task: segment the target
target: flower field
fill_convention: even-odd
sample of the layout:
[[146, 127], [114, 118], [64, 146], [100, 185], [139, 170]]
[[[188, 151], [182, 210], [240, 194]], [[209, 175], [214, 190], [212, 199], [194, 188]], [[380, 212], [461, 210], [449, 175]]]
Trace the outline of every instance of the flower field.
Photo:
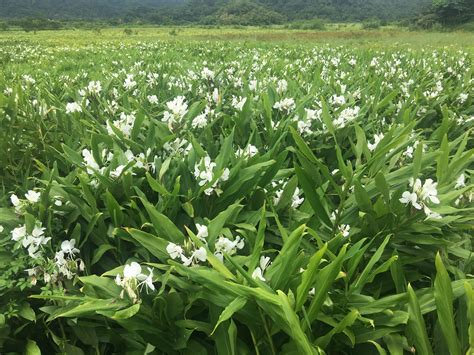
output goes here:
[[252, 45], [214, 41], [96, 42], [83, 46], [42, 44], [10, 40], [0, 46], [0, 300], [0, 353], [46, 354], [474, 354], [474, 289], [472, 245], [474, 228], [474, 96], [472, 55], [453, 49], [380, 49], [271, 43]]

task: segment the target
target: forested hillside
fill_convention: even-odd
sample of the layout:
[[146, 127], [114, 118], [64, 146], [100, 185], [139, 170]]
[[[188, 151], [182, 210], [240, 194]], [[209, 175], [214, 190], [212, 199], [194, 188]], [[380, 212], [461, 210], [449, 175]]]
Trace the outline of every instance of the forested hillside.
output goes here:
[[378, 18], [384, 20], [394, 20], [413, 16], [428, 8], [431, 4], [431, 0], [262, 0], [258, 1], [240, 0], [0, 0], [0, 17], [5, 18], [34, 17], [77, 19], [111, 18], [127, 20], [140, 19], [153, 22], [162, 23], [172, 22], [179, 23], [193, 22], [207, 23], [232, 22], [237, 18], [241, 22], [259, 23], [276, 23], [289, 20], [314, 18], [315, 17], [338, 21], [346, 21], [363, 20], [369, 18]]

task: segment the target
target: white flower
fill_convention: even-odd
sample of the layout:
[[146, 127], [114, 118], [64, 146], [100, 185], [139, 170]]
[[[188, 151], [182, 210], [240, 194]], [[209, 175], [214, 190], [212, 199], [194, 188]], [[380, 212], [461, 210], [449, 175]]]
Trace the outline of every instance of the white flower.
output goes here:
[[358, 115], [360, 111], [360, 107], [356, 106], [353, 108], [347, 108], [342, 111], [337, 119], [333, 121], [334, 126], [337, 128], [341, 128], [345, 127], [348, 123], [354, 120]]
[[467, 186], [465, 184], [465, 176], [466, 175], [462, 174], [457, 178], [456, 183], [454, 188], [457, 189]]
[[411, 158], [413, 158], [414, 148], [413, 146], [408, 146], [406, 150], [403, 154], [408, 157]]
[[257, 268], [253, 271], [252, 276], [253, 279], [257, 279], [262, 281], [266, 281], [264, 277], [263, 276], [263, 272], [261, 268], [259, 267], [255, 267]]
[[335, 95], [334, 95], [330, 98], [330, 102], [334, 105], [342, 106], [343, 105], [346, 103], [346, 99], [345, 99], [344, 95], [339, 96]]
[[247, 100], [247, 98], [246, 97], [242, 98], [243, 97], [237, 97], [233, 96], [232, 101], [232, 105], [236, 110], [241, 111], [242, 111], [245, 104]]
[[117, 169], [115, 169], [110, 172], [110, 176], [113, 178], [117, 178], [122, 174], [125, 167], [125, 165], [120, 165], [115, 168]]
[[127, 90], [133, 89], [137, 84], [135, 80], [134, 82], [134, 76], [130, 74], [126, 76], [126, 78], [123, 85], [124, 89]]
[[284, 111], [288, 112], [294, 109], [295, 109], [296, 105], [294, 99], [290, 98], [286, 98], [282, 100], [275, 103], [273, 107], [273, 108], [278, 110], [280, 111]]
[[398, 200], [402, 203], [406, 204], [412, 204], [412, 206], [419, 210], [423, 207], [417, 202], [418, 198], [417, 194], [414, 192], [405, 191], [404, 193], [403, 191], [402, 197]]
[[153, 291], [155, 291], [155, 287], [153, 283], [153, 271], [152, 269], [148, 267], [149, 275], [147, 276], [143, 274], [137, 276], [137, 279], [141, 281], [139, 285], [137, 286], [141, 286], [142, 289], [144, 285], [145, 287], [146, 285], [147, 291], [149, 289]]
[[277, 93], [281, 95], [282, 94], [287, 91], [288, 85], [287, 81], [284, 79], [277, 81], [277, 90], [276, 88]]
[[123, 274], [124, 278], [128, 279], [137, 278], [141, 273], [141, 266], [137, 262], [133, 262], [130, 264], [125, 265], [123, 272]]
[[196, 237], [197, 236], [200, 239], [204, 241], [208, 236], [208, 228], [207, 226], [196, 223], [197, 233]]
[[167, 122], [171, 130], [173, 125], [181, 121], [181, 120], [188, 111], [188, 105], [184, 96], [178, 96], [173, 100], [166, 103], [167, 107], [169, 111], [165, 111], [162, 120], [163, 122]]
[[220, 178], [220, 180], [225, 182], [226, 181], [229, 179], [230, 171], [228, 168], [225, 168]]
[[201, 75], [203, 79], [212, 80], [214, 79], [215, 73], [208, 68], [206, 67], [201, 71]]
[[26, 227], [24, 224], [23, 226], [13, 229], [11, 233], [12, 235], [12, 240], [17, 241], [21, 240], [22, 239], [26, 236]]
[[155, 290], [153, 283], [153, 270], [148, 267], [149, 273], [148, 275], [143, 274], [141, 266], [137, 262], [133, 262], [124, 266], [123, 273], [123, 280], [118, 273], [115, 279], [115, 283], [123, 288], [121, 295], [123, 298], [123, 292], [126, 291], [130, 298], [136, 303], [139, 298], [137, 291], [139, 288], [141, 289], [145, 286], [153, 291]]
[[217, 104], [219, 101], [219, 92], [217, 88], [215, 88], [212, 94], [212, 100]]
[[261, 256], [260, 261], [260, 266], [255, 269], [252, 274], [252, 278], [261, 280], [262, 281], [266, 281], [266, 280], [263, 275], [266, 269], [270, 264], [270, 257]]
[[4, 230], [4, 228], [1, 224], [0, 226], [0, 232], [1, 234]]
[[77, 112], [82, 112], [82, 108], [81, 107], [78, 103], [74, 102], [71, 102], [66, 104], [66, 112], [67, 114], [71, 114]]
[[304, 202], [304, 198], [303, 197], [299, 197], [300, 191], [300, 190], [297, 186], [295, 190], [295, 191], [292, 197], [292, 200], [291, 207], [296, 209], [298, 207]]
[[37, 203], [40, 199], [41, 194], [40, 192], [36, 192], [32, 190], [29, 190], [25, 195], [26, 199], [31, 203]]
[[202, 128], [206, 126], [207, 124], [207, 114], [205, 113], [199, 115], [194, 118], [191, 124], [192, 128], [196, 129], [197, 128]]
[[82, 154], [85, 166], [88, 174], [94, 174], [95, 171], [99, 171], [100, 167], [93, 156], [91, 152], [87, 149], [82, 149]]
[[254, 156], [258, 153], [258, 148], [255, 146], [251, 144], [249, 144], [246, 148], [242, 149], [241, 148], [237, 149], [236, 154], [237, 156], [241, 157], [245, 157], [250, 158]]
[[433, 211], [425, 205], [424, 207], [424, 211], [427, 217], [427, 219], [440, 219], [443, 217], [438, 213]]
[[158, 104], [159, 101], [157, 96], [155, 95], [151, 95], [147, 96], [147, 98], [150, 104]]
[[340, 231], [343, 237], [348, 237], [350, 233], [350, 229], [351, 229], [350, 225], [342, 224], [339, 227], [339, 231]]
[[79, 249], [75, 248], [75, 239], [70, 239], [72, 240], [66, 240], [61, 243], [61, 249], [64, 253], [69, 254], [72, 256], [75, 254], [80, 252]]
[[242, 249], [244, 246], [244, 240], [239, 237], [239, 236], [233, 241], [225, 237], [221, 236], [220, 236], [218, 240], [216, 241], [215, 246], [215, 252], [219, 254], [223, 254], [234, 255], [237, 250], [238, 249]]
[[439, 204], [440, 202], [437, 196], [437, 183], [434, 183], [432, 179], [427, 179], [423, 185], [421, 192], [421, 198], [425, 201], [429, 200], [433, 203], [435, 204]]
[[256, 91], [258, 85], [258, 81], [256, 80], [250, 80], [249, 83], [249, 90], [254, 91]]
[[467, 100], [469, 96], [469, 95], [465, 93], [461, 93], [459, 96], [459, 100], [461, 104], [465, 103]]
[[[130, 137], [133, 128], [135, 123], [136, 118], [134, 113], [128, 114], [124, 114], [126, 113], [122, 112], [119, 119], [112, 121], [112, 125], [122, 132], [124, 136], [129, 137]], [[107, 125], [107, 130], [110, 135], [114, 135], [115, 133], [112, 128], [110, 123], [108, 120]]]
[[172, 259], [175, 259], [179, 257], [183, 256], [183, 251], [182, 247], [178, 245], [173, 243], [169, 243], [166, 248], [167, 253], [169, 254]]
[[18, 195], [12, 194], [10, 197], [11, 203], [12, 203], [14, 207], [19, 207], [19, 206], [21, 202], [17, 196]]
[[368, 142], [368, 147], [370, 151], [374, 151], [380, 142], [384, 137], [384, 135], [382, 134], [375, 134], [374, 137], [374, 143], [372, 143]]
[[439, 214], [431, 211], [426, 204], [428, 202], [435, 204], [441, 203], [437, 196], [437, 184], [431, 179], [427, 179], [424, 183], [419, 179], [414, 180], [413, 178], [410, 178], [409, 183], [413, 190], [412, 192], [406, 191], [402, 194], [402, 197], [398, 200], [402, 203], [407, 204], [412, 204], [415, 208], [419, 210], [423, 209], [428, 218], [435, 219], [442, 218]]
[[[197, 181], [199, 186], [204, 186], [210, 183], [214, 180], [214, 170], [216, 166], [216, 163], [212, 161], [210, 157], [206, 156], [197, 163], [194, 168], [194, 175]], [[223, 171], [220, 177], [213, 182], [211, 187], [207, 187], [204, 191], [206, 195], [211, 195], [215, 191], [218, 195], [221, 191], [218, 186], [220, 181], [226, 181], [229, 177], [230, 172], [226, 167]]]
[[200, 247], [200, 248], [194, 251], [193, 253], [193, 257], [194, 257], [198, 260], [202, 262], [205, 262], [207, 259], [207, 252], [205, 248], [204, 247]]

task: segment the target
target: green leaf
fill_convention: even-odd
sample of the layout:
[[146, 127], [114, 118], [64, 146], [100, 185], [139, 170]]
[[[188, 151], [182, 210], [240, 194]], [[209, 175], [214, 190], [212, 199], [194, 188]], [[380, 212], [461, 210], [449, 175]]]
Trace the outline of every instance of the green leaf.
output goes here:
[[258, 266], [259, 260], [261, 256], [261, 252], [263, 248], [265, 239], [266, 221], [266, 210], [265, 205], [262, 207], [262, 211], [261, 215], [258, 229], [257, 234], [253, 248], [251, 258], [248, 269], [251, 273]]
[[425, 322], [422, 315], [418, 299], [413, 289], [410, 284], [408, 284], [407, 291], [408, 298], [408, 302], [409, 320], [407, 326], [407, 337], [413, 340], [415, 347], [417, 353], [429, 355], [433, 353], [428, 337]]
[[286, 289], [287, 284], [290, 282], [294, 274], [294, 271], [298, 265], [295, 262], [299, 247], [307, 225], [302, 225], [293, 231], [285, 242], [280, 252], [266, 272], [266, 277], [269, 281], [273, 289]]
[[292, 199], [293, 196], [298, 183], [297, 177], [295, 174], [288, 182], [283, 189], [282, 195], [281, 195], [277, 205], [275, 207], [277, 211], [285, 208], [291, 203]]
[[82, 156], [74, 150], [64, 144], [60, 145], [62, 146], [64, 152], [67, 159], [72, 163], [79, 166], [82, 166], [83, 162]]
[[19, 311], [19, 315], [23, 318], [30, 321], [34, 321], [36, 320], [36, 316], [34, 311], [31, 307], [29, 303], [25, 302], [21, 307]]
[[309, 261], [308, 265], [306, 269], [302, 274], [302, 279], [300, 284], [297, 289], [296, 305], [295, 308], [298, 312], [302, 307], [308, 298], [310, 290], [314, 284], [317, 276], [317, 271], [322, 258], [326, 252], [328, 245], [329, 244], [325, 243], [322, 248], [312, 255]]
[[439, 323], [449, 351], [452, 355], [461, 353], [461, 348], [455, 325], [453, 307], [453, 293], [451, 283], [451, 281], [438, 252], [435, 259], [435, 264], [437, 273], [434, 284], [434, 293]]
[[139, 312], [140, 308], [140, 304], [136, 304], [132, 306], [122, 310], [115, 312], [114, 314], [111, 318], [116, 320], [121, 319], [119, 320], [127, 319], [132, 317]]
[[464, 285], [465, 290], [466, 294], [466, 297], [468, 312], [469, 327], [468, 330], [469, 348], [466, 354], [474, 354], [474, 291], [472, 287], [469, 283], [465, 282]]
[[296, 314], [289, 303], [288, 298], [281, 290], [278, 290], [277, 293], [281, 303], [280, 302], [287, 323], [290, 329], [291, 333], [290, 335], [296, 343], [302, 352], [302, 354], [311, 354], [315, 353], [315, 349], [309, 341], [307, 337], [301, 328], [299, 320]]
[[367, 192], [358, 180], [355, 180], [354, 184], [355, 190], [355, 195], [356, 201], [360, 210], [367, 213], [372, 212], [372, 204], [369, 196]]
[[136, 241], [153, 255], [163, 262], [170, 258], [166, 250], [167, 245], [168, 247], [169, 241], [154, 235], [136, 229], [130, 228], [125, 229], [135, 241]]
[[216, 330], [219, 325], [233, 316], [233, 314], [237, 312], [244, 307], [247, 302], [247, 299], [243, 297], [238, 297], [233, 301], [224, 309], [220, 315], [218, 320], [211, 334], [212, 335]]
[[301, 185], [304, 192], [304, 196], [309, 202], [314, 212], [316, 217], [320, 219], [326, 226], [331, 226], [332, 224], [326, 210], [324, 209], [323, 201], [320, 197], [316, 191], [316, 186], [315, 182], [311, 179], [310, 174], [313, 172], [307, 172], [295, 164], [295, 170], [298, 180]]
[[418, 178], [418, 174], [420, 173], [422, 164], [423, 150], [424, 144], [421, 140], [419, 142], [415, 149], [413, 160], [413, 175], [412, 175], [414, 179]]
[[228, 162], [230, 158], [233, 151], [234, 131], [233, 129], [231, 133], [228, 137], [227, 137], [221, 147], [220, 152], [215, 161], [216, 165], [216, 170], [220, 170], [226, 168]]
[[448, 142], [447, 135], [444, 135], [441, 145], [440, 149], [440, 153], [442, 153], [438, 156], [437, 165], [437, 169], [436, 174], [439, 185], [443, 183], [448, 173], [449, 153], [449, 147]]
[[333, 260], [319, 272], [316, 278], [315, 288], [316, 292], [312, 300], [308, 310], [308, 318], [310, 322], [315, 320], [323, 304], [327, 297], [328, 292], [331, 286], [336, 279], [339, 274], [341, 270], [348, 244], [344, 244], [337, 257]]
[[115, 227], [119, 227], [122, 225], [123, 221], [123, 214], [120, 206], [116, 199], [113, 196], [109, 191], [106, 191], [106, 198], [105, 200], [107, 208], [109, 213], [112, 218], [113, 223]]
[[156, 232], [159, 236], [174, 243], [181, 243], [184, 239], [184, 235], [174, 223], [166, 216], [158, 211], [156, 208], [143, 198], [141, 200], [147, 211]]
[[26, 355], [41, 355], [41, 351], [36, 342], [30, 339], [28, 339], [27, 342], [25, 352]]
[[335, 334], [343, 332], [346, 328], [351, 326], [359, 316], [359, 312], [354, 309], [348, 314], [338, 323], [336, 327], [335, 327], [326, 334], [316, 339], [315, 344], [324, 349], [328, 346], [332, 338]]
[[390, 236], [387, 236], [374, 254], [373, 254], [368, 263], [358, 278], [356, 282], [351, 285], [350, 290], [353, 292], [360, 292], [364, 286], [371, 276], [372, 269], [375, 265], [381, 258], [386, 246], [390, 240]]
[[161, 184], [155, 179], [147, 172], [146, 171], [146, 175], [147, 181], [152, 190], [164, 196], [166, 196], [170, 195], [170, 194], [162, 184]]
[[222, 231], [223, 227], [227, 223], [234, 217], [239, 213], [243, 206], [237, 203], [231, 205], [225, 210], [218, 214], [214, 219], [209, 222], [208, 227], [208, 241], [210, 245], [214, 245], [214, 243], [217, 238]]
[[93, 265], [97, 263], [106, 252], [110, 250], [115, 249], [115, 247], [109, 244], [103, 244], [98, 247], [98, 248], [94, 250], [93, 257], [91, 261], [91, 265]]
[[327, 128], [330, 133], [330, 134], [334, 135], [335, 131], [335, 130], [330, 113], [329, 114], [329, 109], [326, 102], [323, 98], [321, 98], [322, 112], [321, 116], [323, 121]]

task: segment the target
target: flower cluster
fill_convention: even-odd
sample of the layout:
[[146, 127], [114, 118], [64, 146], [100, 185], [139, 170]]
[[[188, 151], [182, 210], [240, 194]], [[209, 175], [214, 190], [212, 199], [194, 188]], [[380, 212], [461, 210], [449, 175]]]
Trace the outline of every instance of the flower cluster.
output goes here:
[[[276, 189], [275, 195], [273, 199], [274, 204], [277, 205], [280, 201], [285, 188], [288, 182], [286, 182], [282, 180], [281, 180], [277, 182], [272, 182], [272, 186], [275, 187], [280, 186], [280, 187], [277, 191]], [[304, 201], [304, 197], [300, 197], [301, 192], [299, 188], [300, 187], [296, 187], [291, 200], [291, 208], [295, 209], [299, 207]]]
[[22, 214], [25, 208], [29, 205], [38, 203], [40, 199], [41, 195], [41, 193], [37, 191], [31, 190], [30, 190], [24, 195], [26, 199], [22, 200], [23, 199], [19, 199], [17, 195], [13, 194], [10, 196], [10, 200], [12, 204], [15, 208], [16, 213], [21, 214]]
[[294, 110], [296, 106], [295, 102], [293, 98], [284, 98], [283, 100], [279, 101], [274, 104], [273, 108], [283, 112], [289, 113], [290, 111]]
[[[228, 180], [230, 171], [226, 167], [222, 172], [216, 171], [216, 163], [212, 161], [210, 157], [206, 156], [197, 163], [194, 168], [194, 175], [198, 182], [199, 186], [211, 185], [204, 190], [206, 195], [210, 195], [214, 192], [219, 195], [222, 191], [219, 186], [220, 182], [224, 182]], [[221, 173], [219, 177], [217, 177], [217, 173]]]
[[78, 103], [74, 102], [71, 102], [66, 104], [66, 112], [67, 114], [71, 114], [77, 112], [79, 113], [82, 112], [82, 108]]
[[177, 96], [174, 100], [167, 102], [166, 106], [169, 110], [164, 112], [164, 117], [163, 115], [162, 121], [168, 124], [170, 130], [174, 130], [175, 126], [179, 124], [185, 115], [188, 111], [188, 105], [184, 96]]
[[[197, 265], [201, 262], [206, 262], [207, 258], [207, 249], [202, 246], [198, 248], [191, 242], [184, 246], [173, 243], [169, 243], [166, 249], [168, 253], [173, 260], [178, 259], [186, 266]], [[221, 235], [214, 243], [214, 254], [222, 263], [224, 258], [224, 254], [233, 255], [239, 250], [243, 249], [245, 243], [244, 239], [238, 236], [233, 240]], [[206, 245], [208, 245], [207, 238], [209, 234], [207, 226], [196, 223], [197, 232], [196, 237]], [[187, 251], [188, 257], [186, 255], [185, 249]]]
[[437, 184], [431, 179], [427, 179], [424, 183], [419, 179], [413, 180], [415, 179], [411, 178], [409, 183], [412, 188], [412, 192], [408, 191], [403, 192], [402, 197], [398, 200], [402, 203], [407, 205], [410, 204], [417, 210], [421, 210], [423, 209], [427, 217], [431, 219], [439, 219], [442, 217], [437, 213], [432, 211], [427, 205], [427, 203], [437, 204], [441, 203], [437, 196]]
[[136, 262], [132, 262], [125, 265], [123, 271], [123, 275], [117, 274], [115, 279], [115, 283], [123, 288], [121, 295], [120, 295], [123, 299], [125, 291], [127, 294], [134, 303], [138, 303], [140, 299], [139, 295], [139, 291], [144, 287], [148, 290], [154, 291], [155, 287], [153, 283], [153, 269], [148, 267], [148, 275], [142, 273], [142, 269], [141, 265]]
[[27, 249], [28, 253], [31, 258], [35, 259], [42, 256], [42, 252], [41, 247], [48, 243], [51, 238], [44, 235], [45, 228], [43, 227], [41, 222], [37, 221], [31, 231], [27, 231], [26, 225], [23, 225], [12, 230], [11, 234], [12, 236], [12, 240], [16, 242], [20, 242], [23, 247]]
[[113, 129], [112, 130], [112, 126], [121, 132], [125, 137], [129, 138], [132, 132], [132, 130], [134, 126], [136, 118], [135, 113], [127, 114], [123, 112], [122, 112], [119, 119], [115, 120], [111, 123], [107, 121], [107, 130], [110, 135], [115, 135], [115, 133]]
[[200, 262], [205, 262], [207, 259], [207, 253], [206, 248], [202, 247], [196, 248], [193, 244], [193, 249], [188, 257], [185, 255], [185, 251], [183, 247], [174, 243], [170, 242], [167, 246], [166, 250], [172, 259], [180, 259], [183, 265], [187, 266], [196, 265]]
[[61, 243], [61, 249], [55, 254], [54, 261], [56, 266], [56, 270], [52, 274], [44, 273], [44, 282], [56, 282], [60, 277], [64, 277], [70, 280], [76, 275], [78, 271], [84, 271], [85, 265], [82, 259], [76, 257], [76, 253], [77, 254], [81, 253], [79, 249], [75, 247], [75, 239], [65, 240]]
[[343, 128], [349, 123], [356, 119], [359, 114], [360, 110], [360, 107], [356, 106], [352, 108], [346, 108], [340, 113], [338, 118], [333, 121], [334, 126], [337, 128]]
[[238, 148], [236, 152], [236, 156], [241, 157], [247, 158], [251, 158], [258, 154], [258, 148], [255, 146], [251, 144], [244, 148]]
[[259, 266], [255, 268], [255, 269], [252, 274], [252, 278], [257, 279], [262, 281], [266, 281], [265, 277], [264, 279], [264, 274], [267, 268], [271, 265], [270, 258], [270, 257], [261, 256], [259, 264]]

